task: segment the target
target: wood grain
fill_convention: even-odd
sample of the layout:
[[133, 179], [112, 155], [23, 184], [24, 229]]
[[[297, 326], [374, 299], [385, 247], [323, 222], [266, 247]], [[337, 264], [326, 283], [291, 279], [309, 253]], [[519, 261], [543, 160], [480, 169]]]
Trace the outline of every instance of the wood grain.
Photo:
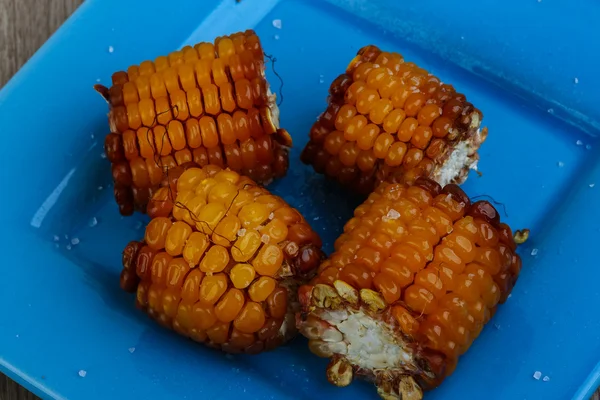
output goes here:
[[[84, 0], [0, 0], [0, 89], [35, 52], [64, 21]], [[0, 373], [0, 400], [37, 400], [38, 398]], [[600, 400], [600, 391], [593, 396], [592, 400]]]

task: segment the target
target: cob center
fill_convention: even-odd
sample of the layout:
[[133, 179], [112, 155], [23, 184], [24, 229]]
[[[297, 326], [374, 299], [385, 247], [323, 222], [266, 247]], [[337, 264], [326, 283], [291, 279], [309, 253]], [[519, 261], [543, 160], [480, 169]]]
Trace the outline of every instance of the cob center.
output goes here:
[[[365, 310], [348, 308], [344, 310], [330, 311], [322, 310], [314, 315], [323, 322], [323, 326], [328, 327], [332, 331], [324, 334], [328, 341], [326, 345], [330, 350], [334, 351], [360, 370], [394, 369], [401, 373], [416, 369], [414, 353], [410, 345], [393, 333], [383, 322], [376, 319]], [[317, 327], [312, 330], [319, 330]]]

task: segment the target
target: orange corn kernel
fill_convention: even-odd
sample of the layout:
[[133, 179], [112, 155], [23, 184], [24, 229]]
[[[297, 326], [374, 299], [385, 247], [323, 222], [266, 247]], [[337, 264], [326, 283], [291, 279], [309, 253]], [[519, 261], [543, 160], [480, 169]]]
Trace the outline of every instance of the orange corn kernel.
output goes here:
[[215, 313], [218, 319], [223, 322], [230, 322], [234, 320], [241, 310], [244, 305], [244, 296], [243, 292], [237, 289], [232, 288], [224, 295], [222, 297], [215, 307]]
[[260, 304], [253, 302], [247, 302], [245, 306], [238, 315], [234, 322], [235, 328], [241, 332], [246, 333], [254, 333], [262, 328], [266, 320], [264, 311]]

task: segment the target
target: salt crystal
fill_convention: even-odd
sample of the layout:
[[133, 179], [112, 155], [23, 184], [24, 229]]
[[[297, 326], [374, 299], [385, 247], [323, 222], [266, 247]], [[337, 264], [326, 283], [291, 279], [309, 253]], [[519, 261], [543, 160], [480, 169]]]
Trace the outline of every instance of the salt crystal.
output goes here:
[[16, 334], [15, 337], [18, 338], [19, 338], [19, 334]]
[[237, 233], [237, 236], [242, 237], [246, 234], [246, 229], [242, 228], [243, 229], [239, 229]]
[[463, 36], [461, 36], [461, 40], [464, 40], [465, 37]]
[[87, 371], [83, 370], [79, 370], [78, 375], [83, 378], [85, 378], [87, 374]]
[[269, 220], [275, 219], [274, 218], [274, 214], [272, 211], [269, 215]]
[[584, 144], [583, 143], [581, 140], [577, 140], [576, 143], [579, 147], [580, 146]]
[[102, 79], [98, 78], [97, 77], [96, 82], [101, 82], [101, 80]]
[[541, 372], [539, 371], [535, 371], [533, 375], [533, 378], [537, 380], [539, 380], [541, 377]]
[[512, 296], [512, 294], [509, 294], [507, 298], [511, 298]]
[[98, 221], [96, 217], [92, 217], [89, 222], [88, 225], [90, 227], [95, 227], [98, 223]]
[[102, 159], [106, 159], [107, 156], [106, 155], [103, 151], [100, 155], [100, 156]]
[[277, 40], [279, 40], [280, 36], [279, 38], [279, 35], [274, 35], [274, 39]]
[[135, 347], [130, 347], [128, 350], [132, 355], [135, 351], [136, 350]]
[[590, 186], [588, 187], [592, 188], [596, 185], [593, 183], [588, 185]]
[[589, 150], [593, 147], [589, 144], [588, 144], [584, 147], [588, 150]]
[[96, 137], [95, 136], [94, 134], [91, 134], [90, 137], [92, 140]]
[[550, 108], [546, 111], [549, 112], [547, 113], [554, 114], [554, 109], [553, 108]]
[[400, 214], [397, 210], [393, 209], [390, 209], [387, 214], [386, 217], [389, 219], [395, 220], [399, 218], [400, 218]]
[[54, 241], [59, 241], [60, 239], [58, 235], [54, 235], [53, 238]]
[[320, 217], [318, 216], [316, 217], [314, 217], [313, 220], [316, 221], [320, 219]]
[[579, 83], [579, 81], [577, 77], [574, 78], [574, 83], [577, 84]]
[[531, 254], [532, 256], [536, 256], [538, 254], [538, 250], [539, 249], [536, 248], [532, 249]]
[[108, 48], [108, 52], [111, 53], [115, 52], [114, 51], [114, 47], [113, 46], [109, 46]]
[[98, 188], [96, 189], [100, 190], [98, 191], [103, 190], [103, 186], [98, 186]]
[[561, 168], [564, 166], [564, 162], [560, 161], [557, 163], [558, 167], [562, 167]]
[[319, 77], [319, 82], [320, 84], [324, 83], [324, 77], [325, 76], [321, 75]]
[[72, 248], [70, 244], [69, 243], [66, 247], [67, 250], [71, 250]]
[[548, 382], [550, 379], [550, 377], [546, 376], [544, 376], [542, 380], [545, 382]]
[[261, 242], [266, 243], [264, 244], [268, 244], [270, 240], [270, 236], [266, 234], [263, 234], [261, 237]]
[[282, 23], [281, 19], [274, 19], [272, 22], [273, 26], [278, 29], [281, 29], [282, 27]]
[[73, 245], [77, 245], [81, 242], [80, 241], [79, 239], [75, 237], [76, 238], [72, 238], [71, 240], [71, 244]]

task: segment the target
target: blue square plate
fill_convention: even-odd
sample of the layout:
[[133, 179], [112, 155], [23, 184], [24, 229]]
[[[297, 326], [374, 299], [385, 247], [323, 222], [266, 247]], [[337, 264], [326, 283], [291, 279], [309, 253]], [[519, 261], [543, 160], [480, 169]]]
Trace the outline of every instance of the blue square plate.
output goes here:
[[[0, 286], [0, 365], [3, 372], [43, 397], [78, 399], [238, 399], [354, 399], [377, 398], [372, 386], [358, 382], [343, 390], [330, 387], [324, 376], [325, 362], [310, 355], [303, 339], [270, 353], [257, 356], [227, 356], [195, 344], [161, 328], [133, 307], [133, 297], [119, 290], [120, 253], [127, 241], [141, 237], [143, 217], [120, 218], [112, 197], [109, 163], [102, 156], [103, 137], [107, 133], [106, 104], [91, 88], [97, 81], [108, 85], [112, 72], [192, 43], [252, 27], [259, 33], [267, 52], [277, 57], [276, 69], [283, 78], [282, 122], [296, 140], [289, 175], [271, 188], [301, 210], [323, 236], [328, 251], [357, 202], [297, 161], [312, 122], [325, 106], [328, 85], [361, 46], [372, 43], [398, 52], [454, 85], [482, 110], [491, 133], [481, 152], [481, 177], [473, 175], [464, 187], [471, 196], [486, 194], [506, 205], [506, 219], [514, 228], [530, 227], [531, 239], [521, 249], [524, 267], [516, 288], [443, 386], [427, 395], [428, 399], [586, 399], [598, 383], [600, 351], [600, 267], [597, 244], [600, 234], [600, 143], [596, 138], [600, 124], [598, 63], [600, 4], [593, 0], [522, 0], [454, 2], [431, 0], [410, 3], [391, 0], [241, 0], [184, 0], [167, 2], [158, 0], [88, 0], [0, 93], [1, 171], [5, 184], [1, 201], [0, 239], [3, 246]], [[536, 370], [550, 380], [532, 378]], [[269, 70], [271, 83], [278, 90], [277, 80]]]

